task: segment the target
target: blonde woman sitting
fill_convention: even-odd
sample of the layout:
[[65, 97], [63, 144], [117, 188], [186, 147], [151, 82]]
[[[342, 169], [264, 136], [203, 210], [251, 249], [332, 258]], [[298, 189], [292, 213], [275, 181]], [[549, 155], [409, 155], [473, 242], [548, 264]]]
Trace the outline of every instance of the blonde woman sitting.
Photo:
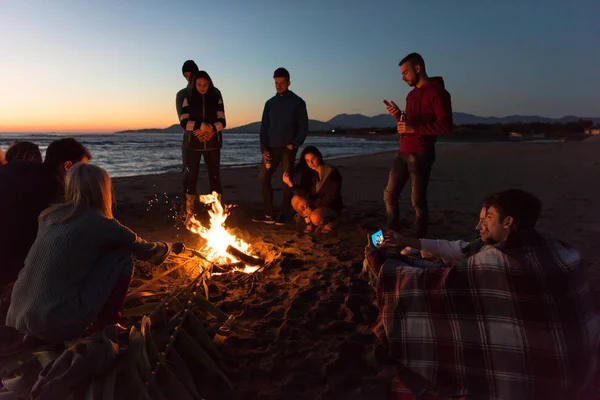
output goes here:
[[[66, 177], [65, 196], [66, 202], [52, 206], [41, 213], [37, 237], [30, 250], [13, 289], [6, 324], [26, 334], [47, 342], [58, 342], [78, 337], [85, 332], [90, 333], [118, 323], [133, 271], [133, 256], [160, 265], [172, 249], [166, 242], [147, 242], [113, 218], [112, 182], [106, 171], [95, 165], [78, 163], [69, 170]], [[184, 248], [180, 242], [173, 245], [178, 253]]]

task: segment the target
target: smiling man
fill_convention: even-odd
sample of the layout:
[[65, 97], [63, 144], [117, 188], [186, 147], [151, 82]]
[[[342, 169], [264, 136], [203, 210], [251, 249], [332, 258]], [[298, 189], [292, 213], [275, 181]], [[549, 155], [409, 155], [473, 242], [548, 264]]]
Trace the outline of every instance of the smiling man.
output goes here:
[[461, 240], [452, 240], [454, 241], [439, 239], [413, 238], [401, 235], [391, 230], [384, 230], [384, 236], [387, 240], [386, 244], [386, 248], [400, 253], [404, 248], [409, 247], [420, 251], [421, 257], [425, 259], [440, 259], [445, 263], [457, 262], [473, 255], [484, 248], [485, 245], [493, 244], [491, 240], [489, 231], [484, 223], [489, 205], [489, 199], [486, 198], [480, 210], [478, 223], [475, 228], [479, 233], [479, 238], [469, 242]]
[[[373, 331], [399, 365], [391, 388], [396, 398], [414, 398], [415, 394], [453, 398], [519, 399], [577, 398], [591, 384], [593, 375], [598, 369], [598, 345], [600, 338], [600, 317], [597, 312], [595, 297], [577, 251], [563, 242], [538, 232], [535, 227], [541, 208], [541, 201], [531, 194], [515, 188], [494, 194], [486, 200], [480, 228], [482, 247], [471, 255], [447, 264], [436, 264], [403, 256], [387, 257], [384, 250], [367, 246], [364, 265], [375, 278], [380, 319]], [[383, 245], [405, 246], [388, 235]]]

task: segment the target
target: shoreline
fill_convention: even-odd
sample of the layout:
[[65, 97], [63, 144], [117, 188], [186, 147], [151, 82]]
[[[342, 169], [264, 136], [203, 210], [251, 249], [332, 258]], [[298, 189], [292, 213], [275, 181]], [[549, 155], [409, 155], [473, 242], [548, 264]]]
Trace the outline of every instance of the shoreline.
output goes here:
[[[356, 157], [363, 157], [376, 156], [381, 154], [390, 153], [396, 153], [398, 150], [386, 150], [384, 151], [377, 151], [372, 153], [358, 154], [338, 155], [340, 156], [327, 157], [327, 160], [337, 160], [350, 159]], [[164, 171], [145, 174], [141, 174], [121, 176], [117, 176], [111, 177], [112, 180], [126, 178], [130, 178], [148, 176], [153, 176], [165, 174], [181, 173], [179, 170], [172, 170]], [[256, 168], [260, 167], [260, 163], [254, 163], [250, 164], [240, 164], [224, 166], [219, 167], [222, 170], [240, 169], [249, 168]], [[201, 164], [201, 171], [202, 169], [204, 164]]]
[[[177, 185], [181, 186], [181, 178], [182, 172], [178, 171], [170, 171], [151, 174], [124, 176], [119, 176], [111, 178], [114, 185], [116, 204], [146, 203], [150, 199], [154, 198], [154, 194], [161, 193], [168, 196], [177, 193], [178, 189], [174, 188], [173, 181], [177, 180]], [[258, 191], [258, 173], [260, 164], [221, 167], [222, 177], [222, 185], [225, 193], [228, 185], [225, 183], [225, 179], [234, 172], [246, 175], [255, 172], [257, 189]], [[376, 157], [383, 157], [397, 153], [397, 150], [384, 151], [366, 154], [342, 156], [334, 158], [327, 158], [326, 161], [331, 160], [340, 161], [346, 164], [362, 163], [366, 159]], [[143, 188], [146, 189], [150, 186], [145, 185], [145, 181], [153, 181], [152, 187], [157, 189], [156, 193], [151, 194], [146, 190], [146, 195], [143, 200], [139, 196], [130, 196], [118, 197], [118, 189], [125, 189], [129, 185], [134, 185], [138, 190]], [[199, 183], [202, 188], [206, 182], [206, 171], [205, 167], [201, 166], [199, 176]], [[274, 190], [280, 189], [278, 179], [273, 179], [273, 184]], [[274, 173], [274, 177], [279, 177], [282, 175], [280, 168]], [[160, 181], [159, 187], [155, 184]], [[138, 195], [143, 193], [137, 192]]]

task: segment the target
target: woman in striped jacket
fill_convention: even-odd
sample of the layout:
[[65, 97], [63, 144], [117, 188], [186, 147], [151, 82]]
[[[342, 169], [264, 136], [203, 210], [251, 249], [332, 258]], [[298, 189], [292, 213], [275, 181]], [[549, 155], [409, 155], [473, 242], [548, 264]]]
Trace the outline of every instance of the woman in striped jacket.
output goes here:
[[188, 217], [193, 214], [195, 200], [197, 192], [196, 188], [200, 161], [203, 155], [208, 172], [210, 192], [217, 192], [220, 198], [222, 191], [220, 176], [220, 151], [222, 147], [222, 131], [226, 125], [223, 100], [220, 91], [215, 87], [209, 75], [204, 71], [200, 71], [193, 79], [188, 95], [184, 98], [180, 123], [185, 131], [183, 147], [183, 183], [186, 196], [186, 210]]

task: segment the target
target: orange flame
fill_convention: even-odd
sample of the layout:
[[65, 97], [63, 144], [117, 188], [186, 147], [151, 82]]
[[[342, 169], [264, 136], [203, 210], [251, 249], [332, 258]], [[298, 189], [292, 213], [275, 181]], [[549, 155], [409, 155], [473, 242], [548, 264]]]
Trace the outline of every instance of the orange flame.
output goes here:
[[[187, 225], [187, 229], [205, 239], [206, 243], [203, 248], [199, 250], [207, 260], [217, 265], [225, 265], [241, 261], [227, 252], [227, 248], [231, 245], [246, 254], [252, 255], [253, 251], [251, 245], [229, 232], [225, 226], [225, 222], [229, 215], [228, 206], [224, 208], [220, 200], [217, 192], [212, 192], [212, 194], [200, 195], [199, 200], [205, 204], [209, 204], [212, 208], [208, 211], [210, 219], [209, 227], [203, 226], [193, 215]], [[256, 271], [260, 267], [246, 265], [243, 269], [237, 268], [233, 270], [250, 274]]]

